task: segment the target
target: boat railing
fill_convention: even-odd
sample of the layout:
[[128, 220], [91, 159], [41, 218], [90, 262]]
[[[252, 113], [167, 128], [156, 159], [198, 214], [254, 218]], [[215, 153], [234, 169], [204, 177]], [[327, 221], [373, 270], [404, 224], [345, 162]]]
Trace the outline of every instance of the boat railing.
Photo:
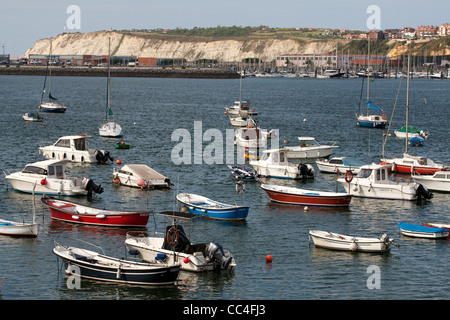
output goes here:
[[[103, 255], [105, 255], [105, 253], [102, 247], [86, 241], [80, 239], [74, 238], [72, 240], [78, 241], [89, 245], [99, 249], [102, 251]], [[56, 246], [60, 246], [65, 247], [67, 246], [62, 245], [55, 240], [57, 239], [54, 239], [55, 248]]]
[[[149, 234], [147, 231], [131, 231], [126, 233], [126, 239], [131, 239], [137, 242], [141, 242], [147, 245], [150, 245]], [[165, 233], [155, 231], [153, 234], [162, 237], [164, 237]]]

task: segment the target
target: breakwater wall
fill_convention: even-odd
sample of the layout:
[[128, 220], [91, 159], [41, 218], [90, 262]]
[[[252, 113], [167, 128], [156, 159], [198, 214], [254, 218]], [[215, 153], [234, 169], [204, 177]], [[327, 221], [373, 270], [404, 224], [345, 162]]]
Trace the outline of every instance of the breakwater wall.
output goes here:
[[[111, 67], [111, 77], [144, 77], [167, 78], [197, 78], [220, 79], [230, 79], [239, 78], [239, 74], [235, 71], [227, 69], [205, 68], [170, 68], [148, 67]], [[90, 76], [107, 77], [107, 67], [92, 67], [54, 66], [51, 70], [53, 76]], [[0, 67], [0, 75], [45, 75], [47, 71], [47, 66], [26, 66], [21, 65], [17, 66], [6, 66]]]

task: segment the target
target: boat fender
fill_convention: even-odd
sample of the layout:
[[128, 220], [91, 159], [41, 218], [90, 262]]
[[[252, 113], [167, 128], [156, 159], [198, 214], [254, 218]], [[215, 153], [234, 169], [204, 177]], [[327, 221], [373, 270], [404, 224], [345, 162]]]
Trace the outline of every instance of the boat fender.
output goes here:
[[48, 183], [47, 182], [46, 178], [45, 178], [41, 180], [40, 183], [40, 184], [44, 186]]
[[167, 237], [167, 242], [171, 247], [175, 247], [177, 245], [179, 238], [179, 233], [176, 227], [172, 226], [168, 231], [167, 234], [166, 239]]
[[351, 170], [347, 170], [345, 174], [344, 178], [347, 183], [350, 183], [353, 179], [353, 172]]
[[120, 264], [117, 270], [116, 277], [118, 279], [120, 279], [121, 275], [121, 266]]
[[358, 244], [357, 246], [356, 242], [353, 241], [350, 246], [350, 250], [352, 251], [356, 251], [358, 247]]

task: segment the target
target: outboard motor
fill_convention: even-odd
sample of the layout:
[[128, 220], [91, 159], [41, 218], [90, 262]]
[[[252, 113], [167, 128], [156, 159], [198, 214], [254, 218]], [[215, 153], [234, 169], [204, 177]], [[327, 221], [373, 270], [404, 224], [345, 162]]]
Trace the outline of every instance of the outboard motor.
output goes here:
[[313, 167], [307, 164], [299, 163], [298, 167], [299, 171], [300, 174], [302, 178], [307, 179], [305, 178], [310, 178], [314, 177], [314, 171]]
[[102, 185], [96, 185], [92, 180], [87, 178], [83, 178], [82, 183], [82, 187], [86, 190], [88, 191], [88, 196], [91, 197], [93, 192], [100, 194], [103, 193], [104, 189], [100, 186]]
[[221, 245], [215, 242], [211, 242], [208, 246], [206, 251], [208, 256], [214, 264], [214, 270], [218, 270], [223, 269], [227, 270], [232, 260], [232, 256], [226, 257], [222, 247]]
[[109, 152], [107, 151], [103, 152], [99, 150], [96, 150], [94, 154], [96, 158], [97, 162], [101, 163], [105, 163], [109, 160], [113, 161], [114, 159], [111, 157]]
[[432, 199], [433, 198], [433, 194], [430, 192], [429, 192], [427, 188], [421, 184], [417, 183], [416, 182], [415, 189], [416, 189], [417, 201], [421, 201], [422, 197], [423, 197], [428, 200]]

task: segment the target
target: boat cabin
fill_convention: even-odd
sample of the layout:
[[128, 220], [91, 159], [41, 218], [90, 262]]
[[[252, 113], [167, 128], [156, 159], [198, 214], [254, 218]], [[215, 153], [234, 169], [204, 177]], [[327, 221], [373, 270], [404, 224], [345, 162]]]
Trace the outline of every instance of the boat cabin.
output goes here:
[[65, 177], [64, 168], [64, 164], [68, 161], [52, 160], [45, 160], [47, 161], [42, 161], [29, 164], [22, 170], [22, 173], [31, 174], [42, 175], [58, 179], [62, 179]]
[[68, 148], [69, 148], [73, 150], [83, 151], [87, 151], [88, 149], [88, 145], [87, 138], [89, 138], [89, 136], [85, 135], [77, 135], [73, 136], [64, 136], [58, 139], [54, 145], [55, 147]]
[[368, 179], [372, 182], [379, 183], [389, 183], [389, 171], [391, 167], [391, 165], [378, 165], [372, 164], [374, 165], [366, 165], [361, 167], [360, 171], [357, 175], [356, 178], [361, 178]]
[[314, 139], [316, 138], [310, 137], [298, 137], [299, 142], [300, 140], [301, 146], [302, 147], [313, 147], [320, 146], [320, 144]]
[[287, 157], [287, 153], [288, 151], [284, 149], [273, 149], [269, 150], [265, 150], [262, 156], [259, 161], [261, 162], [265, 162], [269, 164], [279, 165], [283, 166], [284, 165], [289, 165]]

